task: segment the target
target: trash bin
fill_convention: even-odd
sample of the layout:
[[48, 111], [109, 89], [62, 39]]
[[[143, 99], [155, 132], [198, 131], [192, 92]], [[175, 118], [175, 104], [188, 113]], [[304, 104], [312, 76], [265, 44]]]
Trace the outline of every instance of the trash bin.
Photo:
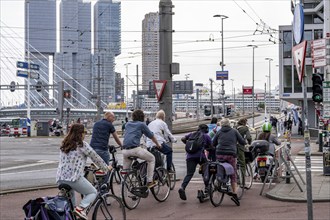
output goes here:
[[325, 145], [324, 147], [323, 145], [323, 174], [327, 176], [330, 175], [330, 147], [329, 145]]
[[49, 136], [49, 123], [47, 122], [40, 122], [40, 120], [37, 124], [37, 136]]

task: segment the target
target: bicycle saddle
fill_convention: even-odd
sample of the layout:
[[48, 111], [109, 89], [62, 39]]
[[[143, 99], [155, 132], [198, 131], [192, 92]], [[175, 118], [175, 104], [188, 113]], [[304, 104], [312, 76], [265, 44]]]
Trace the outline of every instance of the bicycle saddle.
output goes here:
[[62, 185], [61, 183], [58, 187], [59, 190], [65, 189], [66, 191], [70, 191], [72, 189], [70, 185], [62, 183]]

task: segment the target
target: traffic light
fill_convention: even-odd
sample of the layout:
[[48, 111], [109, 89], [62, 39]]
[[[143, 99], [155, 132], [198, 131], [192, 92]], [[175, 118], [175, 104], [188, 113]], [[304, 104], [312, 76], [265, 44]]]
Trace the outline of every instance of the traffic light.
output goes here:
[[71, 97], [71, 90], [64, 90], [63, 93], [63, 97], [67, 99], [70, 99]]
[[36, 86], [35, 84], [35, 88], [37, 92], [41, 92], [42, 90], [42, 82], [41, 81], [37, 81]]
[[323, 74], [318, 73], [314, 73], [312, 77], [313, 84], [312, 89], [313, 93], [312, 97], [313, 101], [319, 103], [323, 101], [323, 83], [324, 77], [323, 79]]
[[232, 112], [232, 111], [231, 107], [227, 107], [226, 112], [226, 116], [230, 116]]

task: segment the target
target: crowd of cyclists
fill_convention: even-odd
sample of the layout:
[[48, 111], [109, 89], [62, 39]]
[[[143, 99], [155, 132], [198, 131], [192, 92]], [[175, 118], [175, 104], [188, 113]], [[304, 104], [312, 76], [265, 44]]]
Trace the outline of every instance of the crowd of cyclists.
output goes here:
[[[153, 187], [158, 183], [153, 178], [153, 174], [155, 167], [155, 157], [148, 149], [155, 147], [166, 156], [166, 168], [169, 173], [176, 172], [171, 168], [173, 157], [173, 151], [169, 142], [173, 143], [177, 141], [169, 129], [165, 121], [165, 112], [161, 110], [157, 112], [155, 119], [147, 124], [145, 121], [145, 116], [142, 110], [135, 110], [132, 114], [132, 118], [125, 123], [123, 141], [121, 141], [113, 124], [115, 120], [115, 115], [111, 112], [106, 112], [102, 120], [95, 122], [90, 143], [84, 141], [86, 130], [82, 124], [78, 123], [72, 125], [67, 135], [64, 139], [60, 147], [60, 159], [56, 179], [58, 184], [64, 183], [69, 185], [72, 189], [72, 195], [74, 195], [74, 191], [84, 195], [79, 204], [74, 203], [75, 207], [74, 213], [82, 219], [88, 219], [85, 210], [96, 197], [96, 189], [84, 176], [84, 167], [86, 166], [87, 158], [90, 158], [102, 171], [107, 172], [113, 168], [109, 165], [110, 157], [108, 146], [110, 135], [112, 135], [115, 141], [122, 148], [123, 162], [123, 170], [129, 169], [132, 161], [130, 157], [136, 157], [147, 162], [147, 181], [146, 185], [149, 189]], [[252, 139], [247, 124], [247, 118], [240, 119], [235, 127], [231, 127], [229, 120], [225, 118], [221, 119], [213, 118], [210, 124], [199, 124], [197, 132], [201, 132], [203, 136], [203, 143], [197, 152], [191, 153], [186, 152], [186, 174], [178, 191], [179, 197], [183, 200], [187, 200], [187, 196], [185, 191], [196, 170], [197, 165], [201, 165], [209, 161], [224, 160], [231, 164], [235, 170], [234, 175], [231, 176], [232, 200], [238, 207], [240, 203], [236, 193], [237, 188], [236, 177], [237, 160], [245, 163], [244, 153], [246, 144], [251, 144]], [[275, 136], [271, 136], [267, 122], [263, 127], [263, 133], [259, 135], [258, 139], [264, 139], [277, 145], [280, 143]], [[186, 144], [193, 132], [182, 137], [181, 141]], [[141, 145], [141, 138], [143, 138], [146, 144], [146, 148]], [[205, 194], [208, 195], [207, 187], [207, 183], [205, 183]]]

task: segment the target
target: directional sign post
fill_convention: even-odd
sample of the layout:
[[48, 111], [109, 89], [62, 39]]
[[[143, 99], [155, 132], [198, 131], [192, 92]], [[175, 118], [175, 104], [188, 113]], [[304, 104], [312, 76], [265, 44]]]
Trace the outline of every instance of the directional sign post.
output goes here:
[[29, 66], [27, 62], [19, 61], [17, 61], [17, 68], [28, 69], [28, 65]]
[[17, 70], [17, 76], [19, 77], [28, 78], [28, 72], [27, 71]]
[[228, 71], [216, 71], [216, 80], [228, 80]]

